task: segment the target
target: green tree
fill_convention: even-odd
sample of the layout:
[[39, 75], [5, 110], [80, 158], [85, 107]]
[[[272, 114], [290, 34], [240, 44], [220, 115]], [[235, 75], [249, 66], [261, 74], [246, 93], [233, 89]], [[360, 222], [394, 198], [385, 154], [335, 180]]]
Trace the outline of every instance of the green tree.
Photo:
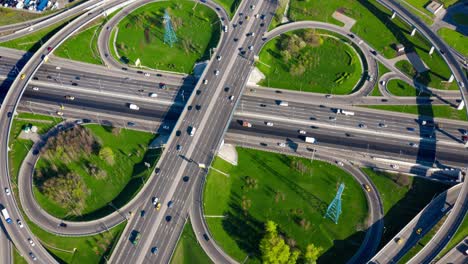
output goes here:
[[113, 165], [114, 163], [114, 154], [111, 148], [109, 147], [103, 147], [99, 152], [99, 157], [107, 162], [108, 164]]
[[313, 244], [309, 244], [306, 249], [305, 256], [304, 254], [305, 263], [308, 264], [315, 264], [322, 250], [322, 248], [321, 247], [317, 247]]
[[265, 229], [266, 233], [264, 237], [260, 242], [260, 249], [262, 256], [262, 263], [269, 264], [295, 264], [300, 255], [300, 251], [294, 250], [291, 254], [290, 247], [286, 244], [284, 239], [278, 234], [277, 228], [277, 224], [272, 221], [267, 221], [265, 224]]

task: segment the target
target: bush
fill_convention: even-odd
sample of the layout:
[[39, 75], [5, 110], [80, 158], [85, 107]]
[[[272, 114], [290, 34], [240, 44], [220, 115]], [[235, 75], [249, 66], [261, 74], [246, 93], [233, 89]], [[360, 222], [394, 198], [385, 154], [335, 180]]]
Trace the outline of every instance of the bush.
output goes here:
[[109, 147], [103, 147], [99, 152], [99, 156], [102, 160], [106, 161], [109, 165], [113, 165], [115, 161], [114, 160], [114, 154], [111, 148]]

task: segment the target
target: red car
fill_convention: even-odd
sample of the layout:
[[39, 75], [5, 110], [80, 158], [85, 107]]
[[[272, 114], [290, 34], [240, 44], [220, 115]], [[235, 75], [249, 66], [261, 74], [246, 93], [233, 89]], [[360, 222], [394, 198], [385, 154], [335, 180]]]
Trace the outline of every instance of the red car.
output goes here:
[[52, 49], [53, 48], [49, 46], [48, 48], [47, 46], [47, 50], [49, 53]]

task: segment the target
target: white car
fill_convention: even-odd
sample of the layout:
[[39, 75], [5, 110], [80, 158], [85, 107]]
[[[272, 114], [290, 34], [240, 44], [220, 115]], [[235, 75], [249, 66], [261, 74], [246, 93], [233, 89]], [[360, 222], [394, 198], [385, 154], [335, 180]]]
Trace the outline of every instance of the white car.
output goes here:
[[306, 134], [306, 131], [304, 130], [299, 130], [299, 132], [298, 130], [299, 134], [304, 135]]
[[153, 197], [152, 201], [153, 205], [156, 205], [158, 203], [159, 199], [160, 198], [154, 197]]
[[394, 169], [399, 169], [399, 166], [395, 164], [391, 164], [390, 167]]
[[214, 72], [217, 77], [219, 74], [219, 70], [215, 70], [215, 72]]
[[150, 77], [150, 74], [148, 73], [144, 73], [144, 76], [149, 77]]
[[253, 50], [253, 46], [251, 45], [247, 47], [249, 48], [248, 49], [252, 51]]
[[57, 111], [56, 114], [60, 116], [63, 116], [63, 112], [59, 111]]
[[37, 87], [33, 87], [33, 91], [38, 91], [40, 89]]
[[20, 228], [23, 228], [24, 226], [21, 221], [22, 220], [17, 219], [17, 223]]
[[170, 129], [169, 125], [165, 125], [164, 124], [163, 129], [168, 130]]
[[221, 61], [222, 57], [221, 55], [218, 55], [217, 58], [218, 61]]
[[230, 97], [229, 95], [229, 100], [232, 101], [234, 100], [234, 96], [232, 94]]
[[206, 80], [205, 78], [203, 81], [203, 84], [207, 84], [208, 82], [207, 78]]
[[251, 5], [250, 8], [252, 11], [255, 7], [255, 5]]
[[34, 247], [35, 245], [34, 241], [30, 238], [28, 238], [28, 241], [30, 245]]
[[11, 192], [9, 188], [5, 188], [5, 191], [6, 195], [11, 195]]
[[420, 146], [416, 143], [409, 143], [410, 146], [416, 148]]
[[156, 98], [158, 95], [155, 93], [151, 93], [150, 92], [149, 97]]
[[273, 123], [271, 122], [267, 122], [266, 125], [272, 127], [273, 125]]
[[278, 146], [282, 147], [286, 147], [286, 144], [284, 143], [278, 143]]
[[344, 166], [344, 163], [340, 161], [337, 161], [337, 164], [342, 167]]
[[61, 70], [61, 67], [57, 66], [56, 65], [56, 70]]

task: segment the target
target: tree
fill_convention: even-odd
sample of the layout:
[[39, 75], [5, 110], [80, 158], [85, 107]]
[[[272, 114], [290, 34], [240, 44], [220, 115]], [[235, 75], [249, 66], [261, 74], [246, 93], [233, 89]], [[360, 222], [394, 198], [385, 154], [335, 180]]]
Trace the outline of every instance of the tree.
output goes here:
[[114, 155], [112, 149], [109, 147], [103, 147], [99, 152], [99, 157], [104, 160], [110, 165], [113, 165], [114, 163]]
[[266, 264], [295, 264], [300, 254], [299, 250], [294, 250], [291, 254], [290, 247], [286, 244], [284, 239], [278, 233], [277, 228], [277, 224], [272, 221], [267, 221], [265, 224], [265, 229], [266, 233], [260, 242], [260, 249], [262, 256], [262, 262]]
[[313, 244], [309, 244], [306, 249], [306, 251], [304, 255], [305, 264], [315, 264], [320, 254], [323, 249], [321, 247], [317, 247]]

